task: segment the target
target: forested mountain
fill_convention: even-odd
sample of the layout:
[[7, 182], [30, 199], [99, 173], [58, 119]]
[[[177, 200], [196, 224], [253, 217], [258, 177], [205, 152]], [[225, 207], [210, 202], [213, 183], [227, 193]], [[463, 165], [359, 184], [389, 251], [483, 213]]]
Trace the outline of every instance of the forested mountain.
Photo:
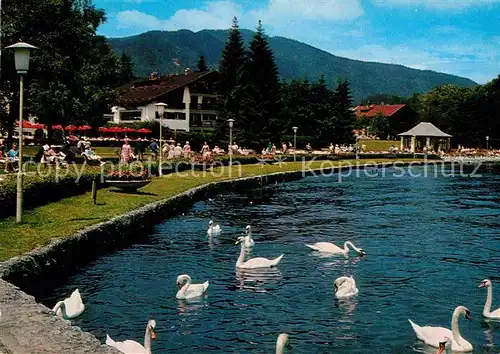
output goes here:
[[[329, 87], [335, 87], [339, 79], [347, 79], [351, 85], [354, 100], [358, 102], [365, 97], [380, 93], [407, 96], [417, 93], [427, 92], [437, 86], [448, 84], [453, 84], [464, 87], [471, 87], [477, 85], [472, 80], [452, 75], [425, 70], [413, 69], [399, 65], [366, 62], [339, 57], [301, 42], [282, 37], [269, 37], [269, 43], [274, 53], [279, 70], [280, 77], [285, 80], [307, 78], [312, 81], [317, 80], [322, 73]], [[228, 36], [228, 30], [204, 30], [197, 32], [186, 30], [176, 31], [152, 31], [129, 37], [108, 39], [113, 48], [120, 54], [125, 52], [132, 57], [134, 64], [134, 73], [139, 76], [146, 76], [152, 71], [163, 73], [172, 73], [187, 67], [194, 68], [200, 55], [204, 55], [209, 67], [217, 69], [221, 53]], [[248, 44], [254, 32], [247, 30], [241, 30], [244, 42]], [[182, 67], [178, 68], [173, 63], [172, 58], [179, 58]]]

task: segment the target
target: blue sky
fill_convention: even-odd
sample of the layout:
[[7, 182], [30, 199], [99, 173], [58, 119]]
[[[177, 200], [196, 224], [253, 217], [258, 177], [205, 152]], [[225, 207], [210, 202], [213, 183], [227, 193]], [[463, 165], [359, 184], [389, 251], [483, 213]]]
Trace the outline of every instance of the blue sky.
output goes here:
[[99, 28], [99, 33], [107, 36], [120, 37], [132, 35], [151, 30], [169, 30], [188, 29], [193, 30], [230, 28], [232, 16], [237, 16], [241, 28], [254, 29], [258, 20], [262, 20], [266, 33], [271, 36], [283, 36], [301, 41], [337, 55], [355, 59], [399, 64], [420, 69], [429, 69], [468, 77], [480, 83], [485, 83], [500, 74], [500, 0], [225, 0], [221, 1], [191, 0], [94, 0], [95, 5], [106, 10], [109, 21]]

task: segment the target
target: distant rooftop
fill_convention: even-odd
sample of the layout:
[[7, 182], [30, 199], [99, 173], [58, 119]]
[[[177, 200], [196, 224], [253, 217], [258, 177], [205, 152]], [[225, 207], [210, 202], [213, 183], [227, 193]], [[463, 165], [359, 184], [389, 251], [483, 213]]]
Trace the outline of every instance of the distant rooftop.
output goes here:
[[398, 111], [405, 106], [404, 104], [388, 105], [380, 104], [376, 105], [375, 104], [371, 105], [361, 105], [354, 108], [354, 112], [358, 118], [361, 117], [365, 117], [370, 118], [374, 117], [378, 115], [382, 115], [386, 117], [389, 117], [393, 115]]

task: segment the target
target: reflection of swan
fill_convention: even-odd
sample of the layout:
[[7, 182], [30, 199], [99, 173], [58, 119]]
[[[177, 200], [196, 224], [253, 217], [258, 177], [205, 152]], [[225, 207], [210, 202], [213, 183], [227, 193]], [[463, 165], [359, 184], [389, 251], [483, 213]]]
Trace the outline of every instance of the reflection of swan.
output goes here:
[[358, 302], [354, 299], [356, 298], [349, 298], [345, 299], [339, 299], [337, 303], [338, 303], [339, 308], [343, 310], [343, 312], [347, 315], [349, 315], [355, 311], [356, 307]]
[[458, 324], [459, 315], [464, 315], [466, 319], [471, 320], [470, 313], [466, 307], [462, 306], [458, 306], [454, 311], [451, 324], [452, 330], [441, 327], [432, 327], [428, 326], [422, 327], [414, 323], [410, 319], [409, 321], [418, 338], [428, 345], [438, 348], [441, 342], [446, 341], [446, 337], [453, 339], [452, 348], [453, 351], [464, 352], [469, 352], [473, 350], [473, 346], [461, 336]]
[[245, 254], [245, 248], [244, 241], [245, 237], [239, 237], [235, 244], [241, 243], [241, 248], [240, 255], [236, 263], [236, 267], [242, 269], [268, 268], [277, 266], [282, 259], [283, 255], [271, 260], [266, 258], [259, 257], [250, 259], [245, 262], [244, 260]]
[[487, 287], [487, 298], [483, 311], [483, 316], [487, 318], [496, 320], [500, 320], [500, 308], [492, 312], [491, 313], [492, 297], [492, 284], [490, 280], [486, 279], [479, 284], [479, 288]]
[[255, 243], [253, 239], [252, 238], [251, 226], [249, 225], [247, 225], [245, 231], [246, 231], [246, 235], [243, 242], [245, 246], [249, 248], [254, 246]]
[[351, 277], [347, 277], [343, 276], [336, 279], [334, 283], [335, 290], [335, 294], [336, 298], [341, 299], [343, 299], [351, 297], [357, 295], [359, 292], [354, 279], [351, 275]]
[[236, 273], [236, 277], [240, 285], [240, 289], [250, 290], [257, 292], [266, 292], [265, 287], [271, 284], [275, 283], [281, 278], [281, 274], [278, 268], [258, 268], [256, 269], [237, 269]]
[[83, 304], [81, 296], [77, 288], [71, 295], [70, 297], [62, 301], [57, 302], [53, 309], [57, 316], [66, 319], [71, 319], [77, 317], [82, 314], [85, 309], [85, 305]]
[[191, 284], [191, 278], [188, 274], [178, 275], [177, 284], [180, 290], [176, 293], [176, 298], [181, 300], [184, 299], [190, 299], [202, 296], [207, 290], [210, 283], [207, 281], [202, 284]]
[[355, 251], [362, 256], [367, 254], [361, 249], [353, 245], [351, 241], [345, 241], [343, 249], [337, 246], [332, 243], [324, 242], [319, 242], [312, 245], [306, 244], [306, 246], [314, 250], [321, 252], [329, 253], [334, 254], [342, 254], [347, 257], [349, 252], [349, 245]]
[[448, 354], [452, 354], [452, 341], [449, 337], [445, 337], [445, 341], [439, 343], [439, 347], [436, 353], [437, 354], [441, 354], [443, 353]]
[[207, 231], [207, 233], [211, 235], [214, 234], [219, 234], [221, 231], [221, 229], [219, 225], [214, 225], [212, 220], [210, 220], [209, 223], [209, 227]]
[[151, 339], [156, 339], [155, 331], [154, 331], [156, 324], [155, 320], [149, 320], [146, 329], [144, 341], [144, 346], [135, 341], [128, 340], [121, 342], [116, 342], [109, 337], [109, 335], [106, 335], [106, 344], [113, 347], [117, 348], [120, 352], [124, 353], [133, 354], [139, 354], [143, 353], [147, 354], [151, 354]]
[[289, 339], [288, 334], [284, 333], [283, 333], [279, 335], [276, 344], [276, 354], [283, 354], [285, 348], [289, 350], [293, 349], [289, 343]]

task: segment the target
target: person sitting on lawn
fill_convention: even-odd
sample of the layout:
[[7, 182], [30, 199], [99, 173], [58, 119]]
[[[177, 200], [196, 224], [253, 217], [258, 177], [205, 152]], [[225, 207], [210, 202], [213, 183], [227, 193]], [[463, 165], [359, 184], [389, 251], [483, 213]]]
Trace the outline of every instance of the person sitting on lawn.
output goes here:
[[91, 145], [88, 141], [87, 144], [85, 146], [85, 150], [83, 154], [84, 154], [88, 161], [97, 161], [101, 163], [102, 164], [104, 163], [99, 155], [96, 155], [94, 151], [92, 150]]

